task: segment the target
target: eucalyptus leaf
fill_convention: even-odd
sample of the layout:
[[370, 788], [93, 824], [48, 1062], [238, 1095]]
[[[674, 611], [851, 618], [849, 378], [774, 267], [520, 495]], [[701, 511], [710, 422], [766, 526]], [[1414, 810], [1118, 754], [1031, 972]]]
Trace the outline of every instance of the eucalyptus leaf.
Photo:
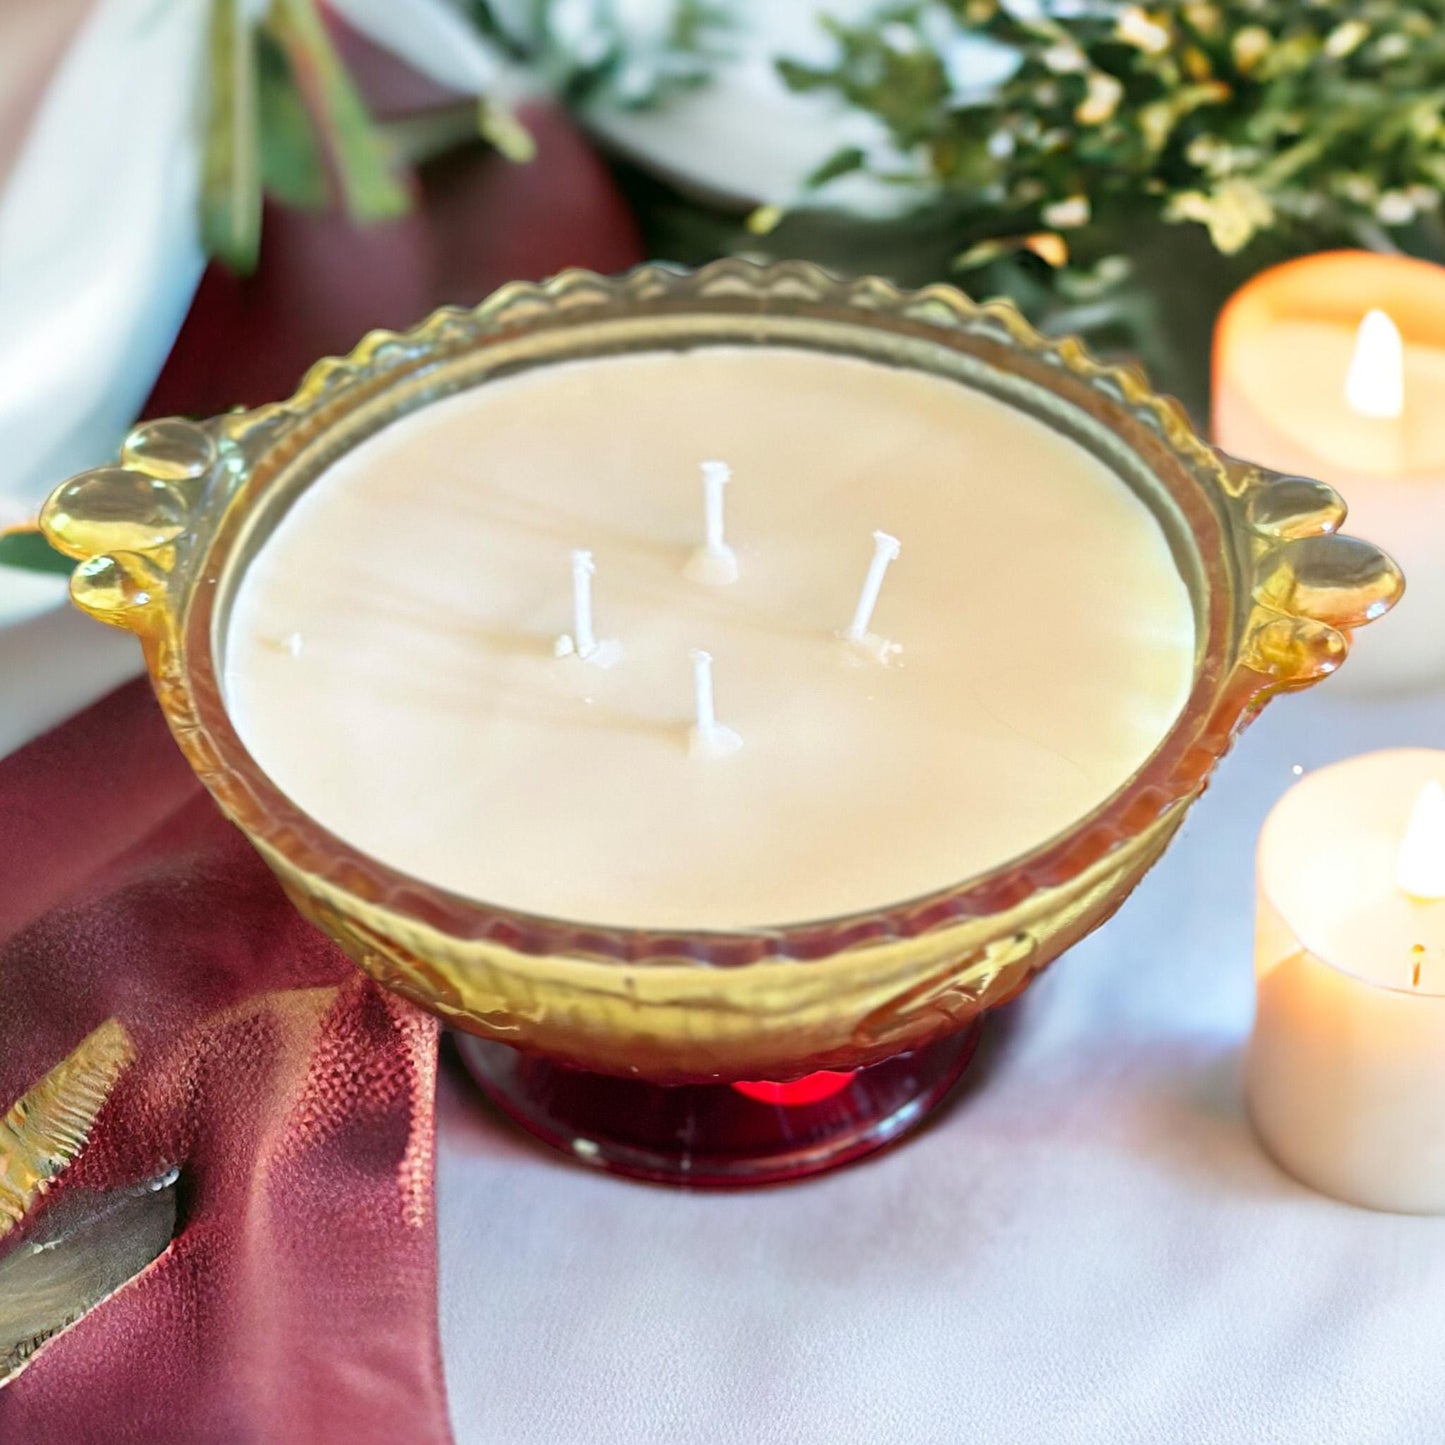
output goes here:
[[862, 169], [866, 163], [866, 156], [861, 148], [855, 146], [844, 148], [835, 152], [813, 171], [807, 179], [806, 184], [817, 187]]
[[68, 575], [76, 565], [72, 559], [54, 550], [38, 530], [25, 529], [0, 533], [0, 566], [35, 572]]
[[345, 208], [352, 219], [364, 222], [384, 219], [404, 213], [409, 205], [408, 192], [394, 172], [392, 156], [381, 133], [374, 126], [359, 93], [333, 47], [313, 0], [273, 0], [265, 22], [268, 33], [286, 57], [302, 103], [309, 115], [321, 147], [338, 176]]
[[262, 184], [266, 194], [293, 207], [324, 207], [329, 190], [325, 159], [315, 135], [309, 115], [299, 95], [287, 56], [267, 33], [257, 35]]
[[202, 158], [201, 231], [205, 250], [238, 273], [253, 271], [258, 257], [262, 206], [258, 86], [253, 28], [240, 0], [211, 0], [209, 105]]

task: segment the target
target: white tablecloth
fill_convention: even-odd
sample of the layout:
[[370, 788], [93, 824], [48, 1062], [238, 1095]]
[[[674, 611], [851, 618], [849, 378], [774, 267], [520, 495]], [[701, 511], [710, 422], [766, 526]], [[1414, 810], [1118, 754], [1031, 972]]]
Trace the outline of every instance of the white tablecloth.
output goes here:
[[[459, 1078], [442, 1080], [439, 1174], [441, 1330], [459, 1445], [943, 1445], [1062, 1441], [1070, 1445], [1408, 1445], [1445, 1440], [1440, 1335], [1445, 1326], [1445, 1221], [1371, 1214], [1323, 1199], [1289, 1180], [1260, 1152], [1243, 1117], [1238, 1064], [1251, 1013], [1252, 850], [1258, 825], [1293, 773], [1370, 747], [1445, 743], [1445, 692], [1408, 701], [1370, 702], [1332, 685], [1275, 704], [1239, 745], [1163, 862], [1117, 919], [1060, 961], [987, 1037], [954, 1108], [929, 1131], [874, 1161], [801, 1186], [732, 1195], [688, 1195], [596, 1175], [534, 1144], [488, 1112]], [[105, 667], [104, 682], [131, 662], [128, 640], [89, 625], [63, 629], [8, 635], [0, 730], [18, 738], [22, 706], [39, 718], [81, 701], [77, 668]]]
[[1445, 743], [1445, 695], [1387, 706], [1331, 696], [1331, 688], [1280, 702], [1248, 733], [1164, 860], [1117, 919], [1062, 960], [1020, 1001], [951, 1112], [929, 1131], [876, 1160], [799, 1187], [726, 1196], [690, 1196], [595, 1175], [531, 1144], [478, 1107], [462, 1083], [444, 1093], [440, 1141], [441, 1317], [452, 1409], [459, 1440], [524, 1445], [921, 1445], [925, 1442], [1210, 1445], [1414, 1445], [1445, 1440], [1445, 1221], [1371, 1214], [1323, 1199], [1289, 1180], [1260, 1151], [1243, 1116], [1239, 1058], [1251, 1016], [1252, 847], [1260, 821], [1300, 764], [1307, 768], [1375, 746]]

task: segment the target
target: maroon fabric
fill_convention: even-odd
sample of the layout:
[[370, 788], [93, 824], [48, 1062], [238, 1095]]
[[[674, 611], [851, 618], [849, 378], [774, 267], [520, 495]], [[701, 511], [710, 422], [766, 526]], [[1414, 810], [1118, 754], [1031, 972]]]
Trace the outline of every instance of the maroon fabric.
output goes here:
[[[4, 1108], [112, 1014], [132, 1033], [139, 1053], [100, 1115], [90, 1145], [52, 1191], [136, 1183], [179, 1165], [182, 1213], [176, 1240], [147, 1270], [45, 1347], [0, 1395], [0, 1439], [29, 1445], [215, 1442], [444, 1442], [448, 1437], [437, 1333], [433, 1165], [435, 1022], [379, 991], [290, 909], [272, 876], [199, 788], [172, 743], [149, 692], [137, 682], [0, 764], [0, 1108]], [[480, 151], [452, 159], [418, 181], [419, 213], [393, 225], [358, 234], [334, 218], [270, 212], [260, 273], [244, 282], [210, 270], [147, 412], [205, 412], [282, 397], [317, 355], [347, 350], [372, 326], [408, 326], [437, 303], [473, 301], [511, 277], [539, 277], [571, 264], [618, 271], [639, 260], [636, 231], [600, 163], [559, 116], [542, 110], [527, 117], [541, 145], [537, 163], [520, 168]]]
[[210, 804], [179, 757], [144, 683], [134, 683], [0, 765], [0, 870], [5, 880], [0, 936], [0, 1098], [13, 1100], [110, 1015], [126, 1025], [138, 1052], [100, 1116], [90, 1144], [53, 1190], [133, 1185], [180, 1166], [181, 1225], [169, 1251], [65, 1334], [51, 1341], [0, 1395], [0, 1439], [33, 1442], [383, 1441], [398, 1438], [385, 1422], [407, 1421], [406, 1438], [429, 1445], [448, 1440], [436, 1321], [435, 1228], [432, 1192], [436, 1024], [373, 986], [290, 908], [265, 866]]

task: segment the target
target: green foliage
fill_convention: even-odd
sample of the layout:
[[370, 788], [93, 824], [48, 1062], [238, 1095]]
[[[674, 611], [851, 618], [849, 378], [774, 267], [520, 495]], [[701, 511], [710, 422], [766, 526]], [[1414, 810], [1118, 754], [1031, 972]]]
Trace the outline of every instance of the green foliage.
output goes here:
[[[1057, 233], [1090, 268], [1103, 259], [1099, 237], [1129, 215], [1202, 225], [1219, 252], [1234, 255], [1262, 237], [1306, 237], [1435, 252], [1445, 249], [1440, 200], [1445, 184], [1445, 0], [1206, 0], [1151, 8], [1093, 0], [1052, 18], [1019, 14], [994, 0], [931, 0], [900, 5], [865, 25], [833, 25], [835, 59], [821, 68], [783, 64], [783, 77], [796, 88], [832, 92], [879, 118], [898, 154], [872, 167], [890, 180], [937, 187], [965, 216], [960, 249], [975, 252], [981, 242]], [[1014, 59], [1012, 73], [995, 87], [972, 87], [981, 45]]]
[[68, 575], [75, 565], [71, 559], [52, 549], [39, 530], [24, 528], [0, 533], [0, 566], [29, 571]]
[[729, 24], [729, 7], [720, 0], [658, 0], [650, 6], [631, 5], [625, 0], [473, 0], [472, 13], [479, 30], [544, 79], [549, 87], [575, 104], [600, 103], [642, 109], [705, 80], [721, 50]]
[[301, 208], [324, 206], [330, 193], [325, 158], [285, 53], [264, 30], [257, 37], [257, 46], [261, 163], [261, 182], [265, 193], [286, 205]]
[[237, 273], [253, 270], [258, 257], [263, 195], [297, 206], [321, 206], [336, 194], [354, 220], [365, 222], [399, 214], [409, 202], [384, 139], [373, 125], [355, 87], [332, 46], [313, 0], [274, 0], [258, 23], [239, 0], [211, 0], [207, 101], [202, 170], [201, 231], [204, 249]]
[[409, 204], [406, 190], [395, 174], [388, 148], [371, 122], [363, 100], [336, 53], [313, 0], [272, 0], [265, 26], [289, 64], [294, 81], [317, 138], [339, 183], [342, 200], [349, 215], [358, 222], [381, 220], [403, 213]]
[[[242, 0], [210, 0], [209, 67], [203, 142], [201, 233], [205, 250], [239, 273], [249, 272], [258, 260], [263, 195], [293, 206], [318, 207], [337, 201], [360, 223], [398, 215], [409, 204], [392, 144], [368, 115], [363, 99], [334, 49], [315, 0], [271, 0], [259, 20]], [[726, 26], [726, 6], [706, 0], [664, 0], [644, 14], [619, 0], [474, 0], [469, 14], [481, 38], [530, 67], [542, 81], [571, 101], [645, 106], [707, 77]], [[494, 98], [480, 96], [474, 131], [515, 162], [532, 159], [532, 139], [508, 109]]]
[[242, 13], [241, 0], [212, 0], [209, 37], [210, 82], [207, 96], [208, 108], [202, 156], [201, 235], [205, 250], [238, 273], [254, 268], [259, 244], [261, 216], [261, 178], [255, 49], [250, 25]]

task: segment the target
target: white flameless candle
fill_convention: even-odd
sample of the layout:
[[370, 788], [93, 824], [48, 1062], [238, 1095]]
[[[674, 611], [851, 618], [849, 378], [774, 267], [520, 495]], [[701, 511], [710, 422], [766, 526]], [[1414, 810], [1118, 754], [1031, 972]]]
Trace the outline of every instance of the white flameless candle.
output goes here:
[[1317, 1189], [1352, 1203], [1401, 1212], [1445, 1213], [1445, 790], [1445, 751], [1399, 750], [1358, 757], [1307, 776], [1280, 801], [1264, 826], [1258, 854], [1257, 1017], [1246, 1066], [1250, 1111], [1261, 1139], [1285, 1169]]
[[735, 731], [719, 724], [716, 718], [712, 670], [713, 660], [711, 654], [699, 649], [691, 649], [691, 656], [693, 664], [695, 723], [690, 733], [690, 750], [697, 755], [709, 757], [721, 757], [737, 751], [742, 745], [742, 740]]
[[1259, 274], [1223, 310], [1215, 334], [1213, 405], [1214, 439], [1229, 453], [1282, 472], [1310, 477], [1336, 486], [1349, 504], [1349, 530], [1379, 543], [1399, 562], [1408, 584], [1400, 604], [1380, 626], [1361, 634], [1337, 686], [1354, 690], [1415, 688], [1445, 678], [1445, 337], [1445, 267], [1402, 256], [1336, 251], [1306, 257]]
[[724, 585], [736, 582], [738, 575], [738, 565], [735, 552], [724, 540], [724, 490], [731, 479], [731, 468], [724, 462], [714, 460], [701, 463], [704, 488], [705, 543], [694, 552], [687, 565], [686, 574], [691, 580], [712, 585]]
[[[836, 354], [756, 344], [604, 357], [538, 367], [429, 404], [381, 430], [338, 459], [295, 500], [240, 576], [225, 641], [226, 708], [257, 763], [314, 819], [354, 845], [418, 878], [473, 898], [590, 924], [733, 929], [802, 922], [900, 902], [959, 882], [1059, 835], [1121, 787], [1158, 746], [1191, 690], [1195, 664], [1194, 610], [1164, 533], [1146, 505], [1102, 460], [1021, 410], [956, 381]], [[906, 646], [907, 667], [861, 666], [836, 640], [859, 568], [859, 519], [886, 516], [909, 553], [889, 574], [877, 615]], [[723, 456], [744, 485], [728, 487], [728, 529], [748, 550], [735, 586], [699, 587], [678, 564], [699, 541], [698, 492], [677, 480]], [[580, 537], [596, 551], [599, 632], [623, 640], [626, 660], [610, 670], [552, 659], [550, 641], [569, 624], [557, 559]], [[736, 730], [744, 746], [721, 762], [693, 757], [682, 741], [700, 716], [694, 647], [719, 659], [717, 726]], [[299, 659], [262, 644], [295, 629], [308, 639]]]

